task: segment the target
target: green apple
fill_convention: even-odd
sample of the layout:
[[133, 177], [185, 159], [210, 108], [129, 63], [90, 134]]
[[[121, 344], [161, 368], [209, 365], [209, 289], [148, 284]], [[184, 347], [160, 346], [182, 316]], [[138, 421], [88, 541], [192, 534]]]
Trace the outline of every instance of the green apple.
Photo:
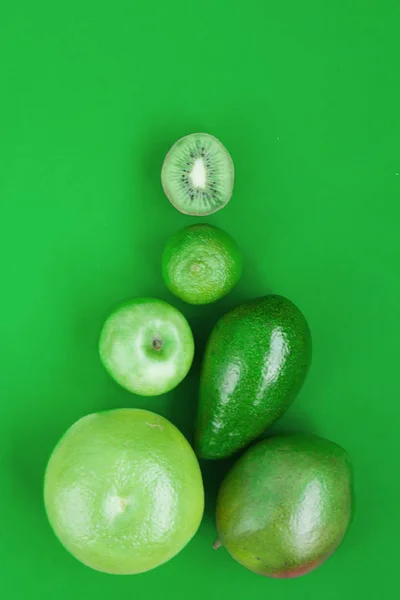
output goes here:
[[197, 531], [203, 514], [204, 494], [201, 472], [195, 454], [186, 439], [174, 425], [164, 418], [151, 412], [137, 409], [118, 409], [90, 415], [79, 420], [65, 433], [52, 453], [45, 473], [44, 490], [45, 507], [51, 526], [61, 542], [70, 553], [87, 566], [100, 571], [117, 574], [136, 574], [154, 568], [170, 559], [183, 549]]
[[188, 323], [182, 314], [175, 308], [162, 300], [150, 298], [138, 298], [123, 304], [108, 317], [102, 329], [99, 345], [99, 351], [102, 362], [109, 373], [121, 386], [134, 393], [144, 396], [154, 396], [165, 393], [176, 387], [186, 376], [192, 364], [194, 352], [193, 336]]

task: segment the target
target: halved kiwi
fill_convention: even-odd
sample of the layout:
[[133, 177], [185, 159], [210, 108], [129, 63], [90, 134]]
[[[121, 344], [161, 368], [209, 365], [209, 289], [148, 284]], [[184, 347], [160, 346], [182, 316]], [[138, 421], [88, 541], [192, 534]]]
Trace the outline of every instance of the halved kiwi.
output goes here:
[[230, 154], [219, 140], [211, 135], [203, 133], [195, 133], [182, 138], [173, 145], [165, 158], [162, 169], [162, 185], [168, 198], [175, 207], [184, 214], [202, 216], [209, 215], [223, 208], [231, 198], [234, 182], [234, 165]]

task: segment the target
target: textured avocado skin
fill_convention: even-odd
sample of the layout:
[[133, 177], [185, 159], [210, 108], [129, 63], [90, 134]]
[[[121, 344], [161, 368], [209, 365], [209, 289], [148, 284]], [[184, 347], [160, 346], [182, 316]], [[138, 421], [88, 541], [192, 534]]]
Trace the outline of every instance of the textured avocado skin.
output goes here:
[[232, 468], [220, 489], [217, 504], [217, 527], [220, 540], [235, 560], [256, 573], [270, 577], [287, 578], [303, 575], [315, 569], [331, 555], [343, 539], [351, 519], [352, 507], [352, 471], [349, 457], [345, 450], [333, 442], [311, 435], [298, 434], [272, 437], [251, 447]]
[[217, 459], [229, 457], [257, 437], [282, 414], [291, 403], [304, 382], [311, 360], [311, 334], [304, 316], [292, 302], [282, 296], [269, 295], [238, 306], [223, 317], [215, 326], [207, 345], [203, 362], [200, 384], [200, 393], [196, 431], [196, 449], [199, 456], [208, 459]]

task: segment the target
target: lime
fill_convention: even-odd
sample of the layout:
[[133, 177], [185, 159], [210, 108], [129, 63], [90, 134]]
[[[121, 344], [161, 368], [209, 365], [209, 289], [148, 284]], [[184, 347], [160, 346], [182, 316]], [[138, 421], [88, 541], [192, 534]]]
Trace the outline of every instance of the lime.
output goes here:
[[238, 246], [231, 236], [220, 228], [205, 224], [196, 224], [182, 229], [170, 238], [165, 248], [162, 260], [162, 269], [165, 282], [170, 291], [184, 301], [190, 304], [209, 304], [223, 297], [231, 291], [240, 278], [242, 269], [242, 259]]
[[100, 571], [117, 574], [132, 574], [147, 571], [167, 561], [183, 549], [198, 529], [203, 514], [204, 496], [201, 473], [194, 452], [185, 438], [174, 425], [164, 418], [149, 411], [134, 409], [119, 409], [89, 415], [76, 422], [62, 437], [51, 456], [46, 470], [44, 488], [45, 506], [50, 523], [60, 541], [70, 553], [87, 566]]

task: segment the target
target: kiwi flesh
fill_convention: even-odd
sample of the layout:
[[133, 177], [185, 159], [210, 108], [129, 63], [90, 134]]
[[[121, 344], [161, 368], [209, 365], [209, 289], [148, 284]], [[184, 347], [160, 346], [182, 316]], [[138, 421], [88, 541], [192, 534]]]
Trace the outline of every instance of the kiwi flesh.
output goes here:
[[205, 133], [195, 133], [182, 138], [175, 143], [167, 154], [162, 167], [162, 184], [165, 192], [172, 205], [183, 213], [190, 215], [203, 216], [209, 215], [223, 208], [231, 198], [234, 184], [234, 165], [230, 154], [219, 140], [213, 136]]

